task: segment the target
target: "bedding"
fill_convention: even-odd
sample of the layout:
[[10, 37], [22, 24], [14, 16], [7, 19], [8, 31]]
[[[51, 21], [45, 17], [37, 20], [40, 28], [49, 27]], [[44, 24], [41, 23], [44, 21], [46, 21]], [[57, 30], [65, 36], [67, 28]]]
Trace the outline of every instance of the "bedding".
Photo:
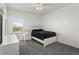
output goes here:
[[44, 39], [56, 36], [56, 33], [55, 32], [47, 31], [46, 31], [42, 29], [34, 29], [36, 30], [32, 30], [32, 34], [31, 35], [42, 40], [44, 40]]

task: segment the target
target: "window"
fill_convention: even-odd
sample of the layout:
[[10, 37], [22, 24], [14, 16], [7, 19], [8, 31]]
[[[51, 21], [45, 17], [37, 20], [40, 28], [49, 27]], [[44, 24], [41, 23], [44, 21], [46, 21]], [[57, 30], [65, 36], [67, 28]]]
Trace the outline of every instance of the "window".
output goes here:
[[12, 19], [13, 28], [13, 32], [23, 32], [24, 24], [24, 20], [18, 17], [16, 17]]

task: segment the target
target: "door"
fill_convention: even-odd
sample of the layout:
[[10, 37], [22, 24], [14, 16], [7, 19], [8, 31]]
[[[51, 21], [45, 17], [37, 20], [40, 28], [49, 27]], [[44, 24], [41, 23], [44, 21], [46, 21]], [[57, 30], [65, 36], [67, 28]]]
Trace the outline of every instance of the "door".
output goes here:
[[0, 15], [0, 45], [2, 42], [2, 15]]

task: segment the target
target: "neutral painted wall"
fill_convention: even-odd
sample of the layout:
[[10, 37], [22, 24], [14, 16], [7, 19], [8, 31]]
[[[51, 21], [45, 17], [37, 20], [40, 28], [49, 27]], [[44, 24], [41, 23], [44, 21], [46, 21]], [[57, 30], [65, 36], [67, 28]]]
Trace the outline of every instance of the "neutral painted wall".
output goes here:
[[42, 17], [42, 22], [41, 20], [43, 28], [47, 30], [54, 31], [57, 33], [58, 41], [62, 43], [66, 44], [79, 48], [79, 4], [72, 4], [72, 5], [64, 7], [64, 8], [59, 9], [55, 11], [53, 11], [47, 14], [44, 14]]
[[8, 34], [11, 34], [12, 32], [12, 20], [13, 18], [17, 18], [20, 19], [20, 18], [24, 20], [24, 27], [27, 29], [32, 27], [33, 26], [39, 26], [39, 17], [40, 16], [29, 13], [24, 12], [15, 10], [8, 8], [8, 20], [7, 18], [8, 27], [7, 25], [8, 29], [7, 27]]

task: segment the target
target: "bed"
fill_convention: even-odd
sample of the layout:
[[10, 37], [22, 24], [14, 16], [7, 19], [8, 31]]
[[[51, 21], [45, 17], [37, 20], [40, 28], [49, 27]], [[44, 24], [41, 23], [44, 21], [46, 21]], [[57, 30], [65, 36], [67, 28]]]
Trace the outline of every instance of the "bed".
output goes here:
[[44, 46], [44, 47], [55, 42], [56, 42], [56, 33], [55, 32], [47, 31], [46, 31], [42, 29], [33, 29], [31, 35], [32, 35], [32, 39], [33, 39], [43, 44]]

